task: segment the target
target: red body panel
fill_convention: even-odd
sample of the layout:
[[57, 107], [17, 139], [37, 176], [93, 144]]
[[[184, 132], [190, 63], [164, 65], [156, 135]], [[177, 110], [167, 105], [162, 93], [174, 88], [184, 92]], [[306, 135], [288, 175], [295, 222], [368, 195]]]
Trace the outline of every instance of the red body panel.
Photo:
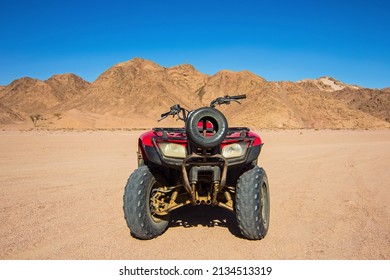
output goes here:
[[[159, 132], [149, 131], [142, 134], [141, 134], [139, 138], [143, 145], [153, 147], [153, 145], [152, 138], [157, 136], [162, 137], [162, 132]], [[183, 140], [173, 139], [175, 138], [182, 137], [186, 137], [186, 133], [179, 133], [175, 132], [177, 133], [167, 133], [168, 139], [167, 141], [176, 143], [186, 145], [187, 141], [188, 140]], [[237, 132], [230, 135], [225, 138], [221, 145], [222, 147], [226, 145], [231, 143], [238, 142], [238, 140], [233, 138], [236, 138], [240, 136], [240, 133]], [[262, 144], [262, 141], [259, 135], [251, 131], [247, 133], [247, 137], [250, 138], [254, 138], [254, 140], [252, 146], [257, 146]]]
[[[153, 147], [152, 137], [155, 137], [157, 133], [156, 133], [153, 131], [149, 131], [142, 134], [141, 134], [139, 138], [141, 143], [145, 146], [148, 146]], [[159, 133], [160, 135], [161, 137], [161, 133]]]

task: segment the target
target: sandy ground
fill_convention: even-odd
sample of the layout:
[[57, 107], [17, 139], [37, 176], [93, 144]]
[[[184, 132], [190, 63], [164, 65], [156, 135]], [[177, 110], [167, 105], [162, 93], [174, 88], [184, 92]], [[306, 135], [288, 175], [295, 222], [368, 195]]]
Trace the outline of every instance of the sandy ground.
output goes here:
[[265, 143], [259, 162], [267, 171], [270, 183], [271, 201], [271, 220], [270, 229], [266, 238], [260, 241], [249, 241], [241, 238], [233, 214], [222, 209], [209, 207], [190, 207], [179, 209], [172, 217], [171, 225], [165, 234], [151, 241], [140, 241], [131, 237], [123, 217], [122, 204], [123, 189], [128, 176], [136, 167], [135, 151], [138, 132], [17, 132], [1, 131], [0, 136], [0, 259], [390, 259], [390, 131], [265, 131], [260, 133]]

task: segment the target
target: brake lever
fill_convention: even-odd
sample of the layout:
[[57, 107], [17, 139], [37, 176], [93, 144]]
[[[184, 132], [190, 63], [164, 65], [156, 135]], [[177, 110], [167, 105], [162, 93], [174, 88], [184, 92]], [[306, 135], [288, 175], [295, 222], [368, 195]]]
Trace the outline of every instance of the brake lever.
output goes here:
[[216, 105], [221, 106], [223, 104], [229, 104], [229, 100], [227, 99], [225, 98], [227, 97], [220, 97], [216, 99], [214, 103], [211, 104], [211, 107], [215, 108]]

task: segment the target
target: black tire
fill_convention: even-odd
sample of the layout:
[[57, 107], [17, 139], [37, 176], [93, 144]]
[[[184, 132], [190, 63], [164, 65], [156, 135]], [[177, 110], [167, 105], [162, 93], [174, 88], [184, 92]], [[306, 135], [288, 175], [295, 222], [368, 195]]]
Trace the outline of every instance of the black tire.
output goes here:
[[260, 240], [266, 236], [269, 226], [270, 210], [269, 187], [267, 176], [263, 168], [257, 166], [243, 173], [239, 178], [237, 182], [235, 207], [236, 209], [236, 214], [238, 225], [243, 236], [248, 239], [253, 240]]
[[[199, 147], [206, 148], [212, 148], [218, 146], [225, 138], [227, 134], [228, 130], [228, 124], [226, 119], [224, 115], [219, 111], [213, 108], [208, 107], [204, 107], [194, 111], [190, 113], [186, 122], [186, 130], [187, 136], [191, 141], [194, 144]], [[198, 122], [204, 119], [212, 123], [215, 133], [211, 136], [204, 136], [202, 132], [200, 132], [198, 128]]]
[[137, 238], [146, 240], [155, 238], [163, 233], [166, 229], [168, 225], [168, 220], [166, 216], [165, 219], [153, 215], [151, 210], [150, 203], [151, 192], [157, 187], [164, 185], [164, 180], [158, 176], [153, 174], [146, 165], [141, 166], [133, 172], [128, 180], [126, 185], [123, 200], [124, 198], [124, 205], [123, 207], [126, 221], [132, 235]]

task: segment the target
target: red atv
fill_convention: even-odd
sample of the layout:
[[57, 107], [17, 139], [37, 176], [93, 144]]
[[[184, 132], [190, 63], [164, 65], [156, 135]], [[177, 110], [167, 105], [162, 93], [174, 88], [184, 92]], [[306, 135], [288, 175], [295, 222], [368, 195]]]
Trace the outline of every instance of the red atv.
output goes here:
[[169, 112], [162, 114], [159, 121], [171, 115], [185, 122], [185, 128], [156, 128], [141, 135], [138, 142], [138, 168], [131, 175], [126, 184], [124, 196], [124, 210], [126, 222], [133, 236], [140, 239], [152, 239], [163, 233], [168, 226], [170, 213], [176, 209], [189, 204], [196, 205], [204, 204], [221, 207], [236, 213], [238, 225], [243, 236], [248, 239], [257, 240], [262, 239], [266, 235], [269, 225], [270, 210], [268, 181], [264, 169], [257, 166], [257, 160], [263, 144], [259, 136], [245, 127], [229, 127], [225, 116], [215, 108], [216, 105], [229, 104], [234, 101], [240, 104], [237, 100], [246, 98], [246, 95], [220, 97], [212, 101], [209, 107], [205, 107], [189, 111], [177, 105], [172, 106]]

